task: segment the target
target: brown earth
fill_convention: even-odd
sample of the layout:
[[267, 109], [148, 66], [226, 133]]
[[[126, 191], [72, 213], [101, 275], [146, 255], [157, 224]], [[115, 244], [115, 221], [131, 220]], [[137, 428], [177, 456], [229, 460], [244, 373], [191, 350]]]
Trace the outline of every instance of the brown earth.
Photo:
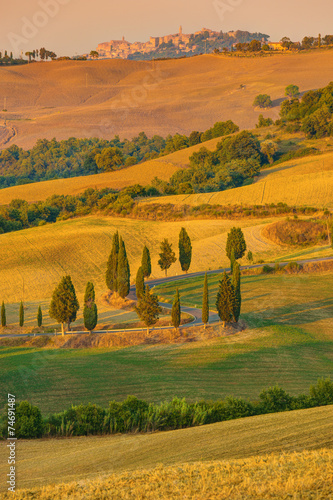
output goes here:
[[[284, 54], [267, 57], [241, 58], [211, 55], [175, 60], [152, 62], [122, 60], [42, 62], [24, 66], [0, 68], [0, 94], [7, 97], [7, 112], [0, 112], [0, 127], [4, 127], [6, 119], [8, 130], [2, 128], [0, 134], [0, 148], [14, 143], [26, 148], [31, 146], [40, 138], [55, 138], [59, 140], [74, 136], [111, 138], [116, 134], [129, 138], [144, 130], [148, 135], [159, 134], [165, 136], [170, 133], [188, 133], [193, 130], [205, 130], [218, 120], [232, 119], [242, 128], [252, 128], [257, 121], [259, 112], [252, 107], [254, 97], [261, 93], [269, 93], [275, 107], [263, 113], [267, 117], [278, 118], [279, 105], [284, 96], [284, 88], [291, 83], [299, 85], [301, 92], [327, 85], [333, 77], [333, 51], [317, 51], [304, 54]], [[6, 143], [13, 127], [16, 135]], [[245, 85], [244, 90], [239, 89], [241, 84]]]

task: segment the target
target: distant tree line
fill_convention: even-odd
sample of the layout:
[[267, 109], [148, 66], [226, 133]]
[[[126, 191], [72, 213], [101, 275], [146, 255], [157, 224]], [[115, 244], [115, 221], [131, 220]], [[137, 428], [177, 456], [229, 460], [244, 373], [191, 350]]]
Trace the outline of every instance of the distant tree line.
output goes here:
[[[320, 378], [316, 384], [310, 386], [309, 393], [293, 396], [278, 386], [270, 387], [261, 391], [257, 400], [253, 402], [231, 396], [215, 401], [198, 401], [190, 403], [183, 399], [175, 397], [170, 401], [163, 401], [157, 404], [141, 400], [134, 396], [129, 396], [123, 401], [110, 401], [106, 409], [92, 403], [73, 406], [67, 410], [43, 417], [39, 408], [26, 401], [18, 402], [16, 410], [16, 435], [18, 439], [29, 439], [45, 437], [101, 435], [123, 433], [165, 431], [209, 424], [257, 415], [311, 408], [333, 404], [333, 382], [329, 379]], [[0, 418], [0, 438], [6, 438], [8, 429], [7, 416], [7, 411], [2, 411]]]
[[40, 139], [33, 148], [27, 151], [14, 145], [1, 151], [0, 156], [0, 188], [58, 178], [66, 178], [100, 173], [119, 169], [162, 156], [195, 145], [213, 138], [224, 136], [238, 131], [239, 127], [230, 120], [226, 122], [218, 122], [211, 128], [204, 132], [194, 131], [188, 136], [179, 134], [169, 135], [165, 138], [156, 135], [149, 139], [144, 132], [129, 140], [122, 140], [117, 136], [111, 140], [100, 139], [96, 138], [84, 139], [71, 138], [63, 141]]

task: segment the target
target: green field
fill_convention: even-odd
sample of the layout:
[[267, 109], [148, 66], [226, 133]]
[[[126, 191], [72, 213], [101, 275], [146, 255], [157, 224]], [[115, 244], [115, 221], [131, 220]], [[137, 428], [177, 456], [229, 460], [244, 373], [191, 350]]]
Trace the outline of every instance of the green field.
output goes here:
[[[129, 486], [134, 486], [135, 470], [146, 469], [144, 473], [146, 486], [163, 474], [162, 466], [177, 465], [177, 474], [174, 478], [173, 488], [185, 477], [181, 468], [191, 463], [200, 461], [202, 465], [197, 464], [191, 476], [186, 482], [189, 489], [196, 477], [195, 469], [207, 466], [206, 473], [202, 478], [203, 482], [211, 475], [211, 460], [224, 460], [227, 476], [215, 486], [221, 488], [230, 478], [234, 469], [227, 461], [234, 459], [242, 459], [242, 467], [248, 465], [245, 461], [248, 456], [252, 463], [252, 480], [262, 483], [265, 477], [271, 477], [274, 469], [279, 471], [271, 488], [281, 486], [281, 463], [278, 468], [271, 465], [264, 475], [259, 474], [264, 462], [272, 464], [275, 456], [266, 457], [266, 453], [290, 453], [297, 452], [296, 460], [291, 460], [289, 467], [289, 474], [298, 476], [297, 471], [302, 472], [301, 477], [304, 481], [310, 470], [317, 478], [319, 470], [324, 464], [320, 457], [321, 450], [314, 458], [307, 452], [303, 457], [304, 450], [319, 450], [333, 447], [332, 438], [331, 423], [333, 415], [333, 406], [317, 408], [257, 416], [191, 428], [150, 434], [137, 434], [106, 436], [97, 436], [50, 440], [23, 440], [18, 442], [18, 488], [30, 488], [36, 486], [69, 482], [74, 480], [80, 482], [68, 491], [74, 496], [65, 496], [66, 485], [63, 492], [58, 491], [58, 496], [52, 494], [52, 486], [44, 492], [43, 499], [66, 498], [127, 498], [168, 499], [174, 496], [160, 496], [158, 487], [151, 496], [129, 495]], [[118, 485], [125, 495], [114, 497], [109, 488], [110, 496], [103, 496], [103, 481], [107, 481], [110, 474], [116, 473], [120, 474], [126, 470], [128, 475], [126, 484]], [[2, 476], [7, 473], [6, 453], [2, 453], [0, 460], [0, 472]], [[215, 499], [221, 496], [185, 496], [185, 490], [183, 495], [175, 498]], [[234, 485], [250, 486], [248, 479], [243, 485], [240, 479], [242, 472], [237, 466], [238, 481]], [[95, 492], [86, 485], [87, 479], [96, 479]], [[150, 469], [161, 463], [157, 476]], [[307, 459], [307, 469], [305, 474], [304, 468], [299, 466]], [[280, 498], [275, 496], [258, 496], [250, 498]], [[40, 498], [40, 495], [21, 497], [17, 498]], [[7, 443], [0, 443], [0, 448], [4, 449]], [[236, 498], [231, 494], [226, 498]], [[293, 498], [286, 495], [281, 498]], [[114, 484], [114, 492], [118, 488]], [[287, 483], [288, 476], [284, 476]], [[0, 488], [4, 488], [3, 481]]]
[[[327, 273], [320, 275], [277, 276], [250, 276], [243, 278], [243, 310], [242, 319], [248, 323], [249, 328], [234, 335], [224, 336], [222, 326], [214, 327], [222, 336], [198, 342], [102, 349], [38, 349], [31, 347], [2, 347], [0, 369], [2, 396], [8, 390], [20, 399], [26, 398], [39, 406], [46, 413], [65, 409], [71, 405], [91, 402], [106, 406], [111, 399], [122, 400], [129, 394], [151, 401], [157, 402], [177, 396], [187, 398], [192, 401], [199, 399], [216, 399], [231, 395], [256, 399], [261, 389], [270, 385], [279, 384], [294, 395], [304, 391], [319, 378], [332, 375], [332, 329], [333, 301], [331, 293], [333, 281], [332, 274]], [[202, 278], [179, 282], [182, 303], [200, 306]], [[173, 284], [156, 290], [167, 299], [171, 299], [174, 292]], [[210, 276], [210, 299], [213, 306], [218, 276]]]

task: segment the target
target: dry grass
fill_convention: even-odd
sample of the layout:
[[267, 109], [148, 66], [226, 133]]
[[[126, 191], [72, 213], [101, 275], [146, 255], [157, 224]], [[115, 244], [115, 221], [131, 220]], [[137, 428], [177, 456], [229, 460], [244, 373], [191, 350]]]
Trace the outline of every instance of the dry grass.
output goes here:
[[[186, 429], [150, 434], [83, 437], [70, 439], [19, 441], [17, 447], [18, 488], [30, 489], [10, 498], [78, 498], [121, 498], [191, 498], [196, 499], [233, 498], [287, 498], [289, 494], [308, 494], [297, 498], [311, 499], [316, 498], [329, 499], [332, 489], [332, 463], [333, 459], [331, 425], [333, 406], [259, 416]], [[2, 477], [7, 471], [6, 453], [1, 453], [0, 468]], [[31, 488], [43, 486], [42, 490], [29, 493]], [[69, 485], [45, 486], [76, 481]], [[309, 496], [317, 492], [323, 496]], [[158, 469], [150, 470], [159, 464]], [[275, 453], [267, 457], [267, 453]]]
[[[316, 52], [304, 54], [278, 55], [267, 58], [233, 58], [210, 55], [178, 60], [152, 62], [117, 60], [78, 62], [68, 61], [49, 63], [37, 63], [20, 67], [1, 68], [0, 73], [2, 93], [7, 96], [7, 113], [0, 113], [0, 121], [6, 119], [17, 128], [17, 136], [11, 141], [25, 147], [31, 146], [39, 138], [50, 138], [64, 139], [72, 136], [83, 137], [95, 136], [107, 138], [116, 134], [130, 138], [143, 130], [148, 134], [189, 133], [193, 130], [205, 130], [217, 121], [232, 119], [242, 128], [253, 128], [259, 113], [252, 106], [255, 96], [261, 93], [268, 93], [273, 99], [275, 106], [263, 114], [278, 119], [279, 100], [284, 97], [284, 89], [291, 81], [300, 86], [302, 92], [324, 86], [331, 80], [333, 61], [330, 51]], [[247, 86], [243, 91], [239, 89], [241, 83]]]
[[297, 220], [287, 220], [274, 223], [263, 228], [262, 235], [275, 243], [279, 245], [289, 245], [293, 246], [302, 245], [314, 245], [328, 239], [327, 238], [327, 230], [324, 225], [314, 221], [310, 221], [295, 219]]
[[262, 205], [281, 202], [291, 206], [311, 206], [321, 208], [326, 207], [333, 208], [333, 153], [327, 153], [318, 157], [308, 157], [296, 160], [290, 161], [262, 172], [256, 182], [249, 186], [245, 186], [223, 192], [168, 196], [160, 198], [153, 198], [149, 203], [170, 203], [178, 205], [186, 204], [196, 206], [203, 204], [232, 205], [236, 202], [241, 205], [249, 206], [257, 204]]

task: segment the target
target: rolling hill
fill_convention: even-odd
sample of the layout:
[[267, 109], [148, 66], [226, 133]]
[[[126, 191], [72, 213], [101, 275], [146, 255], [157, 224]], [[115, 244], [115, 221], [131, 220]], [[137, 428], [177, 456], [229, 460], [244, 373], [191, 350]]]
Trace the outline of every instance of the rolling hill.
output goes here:
[[[98, 494], [103, 495], [103, 481], [110, 489], [120, 485], [126, 495], [115, 498], [187, 498], [183, 496], [160, 496], [161, 478], [168, 472], [162, 467], [176, 465], [172, 475], [174, 480], [173, 489], [183, 476], [184, 470], [193, 471], [186, 480], [188, 489], [195, 483], [196, 470], [203, 471], [202, 482], [207, 483], [214, 467], [210, 461], [223, 460], [215, 466], [222, 468], [224, 480], [216, 483], [215, 488], [227, 487], [228, 479], [232, 485], [236, 477], [229, 478], [237, 469], [238, 479], [234, 486], [241, 485], [245, 492], [251, 483], [250, 476], [244, 481], [238, 476], [252, 464], [252, 488], [258, 487], [263, 478], [260, 469], [264, 463], [269, 464], [266, 473], [270, 478], [274, 475], [275, 481], [271, 486], [276, 494], [276, 487], [285, 488], [292, 493], [293, 483], [283, 486], [282, 482], [287, 476], [281, 474], [281, 467], [275, 467], [281, 458], [290, 461], [289, 477], [297, 478], [298, 487], [305, 481], [320, 471], [320, 465], [324, 466], [323, 453], [328, 453], [327, 473], [330, 469], [332, 460], [332, 445], [331, 422], [333, 415], [333, 406], [258, 416], [187, 429], [151, 434], [144, 434], [84, 437], [68, 439], [20, 441], [17, 467], [20, 472], [19, 489], [77, 481], [72, 498], [82, 498], [83, 488], [96, 486]], [[146, 487], [156, 491], [149, 496], [135, 496], [134, 489], [137, 477], [143, 474]], [[47, 488], [39, 498], [65, 498], [66, 485]], [[8, 466], [4, 453], [0, 460], [0, 472], [6, 474]], [[127, 487], [120, 481], [119, 474], [126, 471]], [[319, 451], [310, 454], [308, 450], [319, 450], [327, 447], [327, 452]], [[267, 453], [283, 454], [279, 460], [279, 455], [268, 457]], [[218, 498], [215, 496], [199, 496], [191, 498]], [[28, 498], [18, 493], [13, 498]], [[236, 497], [231, 498], [259, 498], [254, 496]], [[149, 470], [159, 464], [160, 468], [154, 471]], [[95, 478], [95, 485], [86, 482]], [[89, 498], [104, 498], [100, 496], [89, 496]], [[133, 493], [130, 497], [129, 483]], [[297, 474], [298, 466], [303, 471]], [[321, 483], [330, 482], [322, 478]], [[109, 479], [109, 474], [116, 474]], [[273, 473], [271, 464], [275, 465]]]
[[332, 78], [333, 62], [333, 51], [317, 51], [309, 53], [272, 55], [267, 57], [235, 57], [208, 55], [184, 59], [153, 62], [143, 62], [122, 60], [41, 62], [23, 66], [0, 68], [1, 95], [7, 97], [7, 112], [0, 112], [2, 147], [14, 144], [27, 148], [32, 146], [38, 138], [57, 139], [94, 136], [108, 138], [118, 134], [122, 137], [131, 138], [143, 130], [149, 135], [159, 134], [165, 136], [170, 133], [189, 133], [193, 130], [205, 130], [217, 121], [232, 119], [242, 128], [253, 128], [260, 113], [251, 106], [255, 96], [263, 92], [271, 95], [274, 106], [266, 115], [277, 118], [280, 104], [286, 86], [292, 83], [299, 85], [302, 92], [327, 85]]

